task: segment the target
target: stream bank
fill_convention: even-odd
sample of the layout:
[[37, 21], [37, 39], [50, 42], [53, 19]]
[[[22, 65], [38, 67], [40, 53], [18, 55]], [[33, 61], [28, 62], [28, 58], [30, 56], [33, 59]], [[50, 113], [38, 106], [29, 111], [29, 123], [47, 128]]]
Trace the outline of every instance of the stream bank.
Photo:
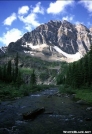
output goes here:
[[[37, 92], [28, 96], [16, 100], [10, 101], [5, 101], [1, 102], [0, 107], [0, 134], [63, 134], [63, 131], [92, 131], [92, 111], [86, 109], [90, 106], [86, 105], [81, 105], [72, 100], [72, 96], [71, 95], [63, 94], [59, 94], [57, 88], [52, 88], [43, 91]], [[31, 110], [31, 111], [37, 108], [42, 108], [40, 107], [45, 107], [45, 112], [34, 119], [36, 120], [23, 120], [22, 114]], [[46, 114], [46, 112], [49, 113], [51, 114]]]

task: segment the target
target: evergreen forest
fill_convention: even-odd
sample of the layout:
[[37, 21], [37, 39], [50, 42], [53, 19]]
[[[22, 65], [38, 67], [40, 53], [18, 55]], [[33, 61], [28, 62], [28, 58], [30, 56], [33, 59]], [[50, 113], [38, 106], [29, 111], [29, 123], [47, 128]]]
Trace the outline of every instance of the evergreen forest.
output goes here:
[[91, 45], [90, 51], [82, 58], [78, 61], [72, 63], [66, 64], [63, 65], [63, 71], [62, 69], [62, 65], [61, 67], [61, 71], [59, 75], [58, 76], [57, 80], [57, 84], [65, 84], [69, 85], [73, 88], [80, 88], [84, 86], [88, 87], [92, 86], [92, 47]]

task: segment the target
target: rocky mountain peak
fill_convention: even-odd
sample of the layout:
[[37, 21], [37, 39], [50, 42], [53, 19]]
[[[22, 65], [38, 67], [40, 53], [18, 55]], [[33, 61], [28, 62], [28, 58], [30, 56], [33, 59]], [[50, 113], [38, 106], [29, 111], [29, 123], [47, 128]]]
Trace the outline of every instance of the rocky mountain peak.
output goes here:
[[79, 31], [77, 32], [84, 32], [82, 31], [87, 32], [85, 31], [89, 32], [90, 31], [87, 27], [82, 24], [77, 24], [75, 28]]
[[92, 38], [92, 28], [88, 29], [87, 27], [82, 24], [79, 24], [75, 25], [65, 20], [61, 21], [54, 20], [50, 20], [50, 21], [44, 24], [42, 24], [35, 29], [30, 32], [25, 33], [23, 37], [15, 42], [16, 43], [10, 43], [8, 47], [8, 51], [13, 50], [25, 52], [25, 51], [28, 52], [32, 53], [34, 50], [38, 52], [38, 51], [44, 53], [42, 54], [47, 54], [50, 56], [58, 55], [59, 54], [63, 56], [67, 57], [72, 54], [72, 55], [77, 53], [81, 54], [81, 56], [85, 55], [88, 50], [89, 50]]
[[89, 29], [92, 34], [92, 27], [89, 28], [91, 29]]
[[62, 23], [64, 25], [72, 25], [69, 21], [65, 20], [63, 20]]

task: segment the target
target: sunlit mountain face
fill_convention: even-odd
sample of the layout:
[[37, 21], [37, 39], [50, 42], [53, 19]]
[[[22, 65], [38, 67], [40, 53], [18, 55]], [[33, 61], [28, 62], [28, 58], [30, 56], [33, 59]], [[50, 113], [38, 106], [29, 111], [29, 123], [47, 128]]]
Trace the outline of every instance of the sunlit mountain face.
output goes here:
[[[15, 42], [11, 42], [8, 46], [6, 50], [8, 51], [5, 51], [9, 53], [13, 52], [17, 52], [25, 54], [28, 54], [35, 57], [40, 57], [44, 59], [54, 60], [58, 60], [60, 61], [64, 60], [73, 61], [79, 60], [81, 58], [89, 51], [91, 42], [92, 34], [92, 30], [87, 28], [87, 27], [82, 24], [77, 24], [75, 25], [65, 20], [61, 21], [54, 20], [50, 20], [48, 23], [42, 24], [35, 29], [30, 32], [25, 33], [22, 37]], [[2, 50], [5, 52], [4, 47]]]

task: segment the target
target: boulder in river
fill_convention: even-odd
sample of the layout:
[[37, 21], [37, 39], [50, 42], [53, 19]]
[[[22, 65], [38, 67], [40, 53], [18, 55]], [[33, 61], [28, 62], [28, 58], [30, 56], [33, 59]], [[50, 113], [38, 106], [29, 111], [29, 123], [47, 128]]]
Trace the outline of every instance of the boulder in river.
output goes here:
[[90, 111], [92, 110], [92, 107], [86, 107], [88, 108], [85, 110]]
[[52, 95], [48, 95], [47, 98], [53, 97], [52, 96]]
[[42, 108], [38, 108], [35, 110], [31, 112], [28, 112], [23, 114], [23, 118], [24, 120], [33, 119], [37, 117], [38, 115], [42, 114], [45, 110], [45, 108], [43, 106]]
[[61, 94], [59, 93], [56, 95], [59, 97], [61, 97]]
[[78, 104], [85, 105], [88, 103], [82, 100], [78, 100], [76, 103]]

